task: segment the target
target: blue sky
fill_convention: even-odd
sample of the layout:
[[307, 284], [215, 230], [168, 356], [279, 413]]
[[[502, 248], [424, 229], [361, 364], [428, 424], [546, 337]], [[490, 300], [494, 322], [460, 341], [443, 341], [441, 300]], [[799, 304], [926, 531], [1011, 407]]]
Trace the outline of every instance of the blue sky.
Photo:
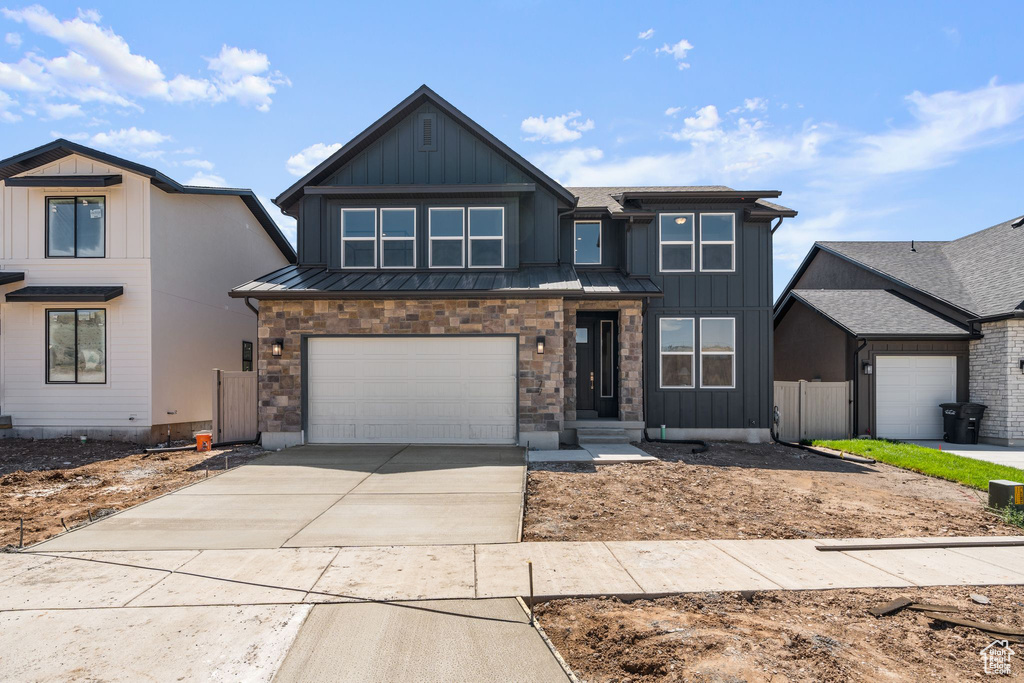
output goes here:
[[[252, 187], [263, 198], [275, 197], [331, 148], [356, 134], [424, 82], [564, 184], [725, 184], [740, 188], [783, 190], [781, 202], [801, 212], [776, 234], [776, 293], [815, 239], [950, 239], [1024, 213], [1024, 68], [1019, 31], [1024, 22], [1024, 2], [708, 3], [503, 3], [292, 3], [179, 3], [7, 4], [0, 17], [0, 156], [7, 157], [60, 135], [147, 163], [184, 182]], [[294, 235], [293, 224], [281, 216], [281, 226]]]

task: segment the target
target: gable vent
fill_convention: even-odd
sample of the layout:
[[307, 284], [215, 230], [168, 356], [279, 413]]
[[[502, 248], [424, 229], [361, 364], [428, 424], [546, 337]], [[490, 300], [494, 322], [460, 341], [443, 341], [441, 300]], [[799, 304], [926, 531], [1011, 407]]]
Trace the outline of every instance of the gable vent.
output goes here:
[[418, 151], [434, 151], [437, 149], [436, 142], [436, 114], [432, 113], [425, 113], [417, 115], [417, 123]]

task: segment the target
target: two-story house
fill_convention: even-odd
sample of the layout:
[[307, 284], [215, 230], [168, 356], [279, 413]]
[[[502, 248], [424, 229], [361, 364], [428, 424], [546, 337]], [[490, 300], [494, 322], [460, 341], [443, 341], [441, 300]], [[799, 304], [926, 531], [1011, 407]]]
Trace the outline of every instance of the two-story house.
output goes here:
[[233, 289], [231, 296], [259, 301], [260, 426], [265, 446], [276, 448], [304, 442], [517, 443], [547, 449], [585, 434], [637, 439], [644, 428], [676, 438], [767, 439], [771, 407], [771, 222], [796, 213], [765, 200], [780, 195], [774, 191], [736, 191], [723, 187], [565, 188], [424, 85], [276, 198], [277, 205], [298, 220], [298, 262]]
[[211, 427], [212, 369], [254, 369], [257, 319], [253, 310], [226, 295], [230, 287], [256, 274], [294, 262], [296, 253], [251, 190], [185, 186], [154, 169], [65, 140], [57, 140], [0, 162], [0, 408], [14, 426], [0, 431], [0, 436], [52, 437], [69, 435], [150, 443]]

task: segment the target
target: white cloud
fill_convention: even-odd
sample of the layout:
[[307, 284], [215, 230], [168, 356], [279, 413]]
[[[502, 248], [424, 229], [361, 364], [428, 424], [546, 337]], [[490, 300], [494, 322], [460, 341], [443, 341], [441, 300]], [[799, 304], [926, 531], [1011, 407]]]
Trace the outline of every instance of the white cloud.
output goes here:
[[11, 46], [16, 49], [22, 45], [22, 39], [20, 34], [15, 32], [7, 32], [4, 37], [5, 43]]
[[189, 159], [181, 162], [182, 165], [188, 167], [197, 168], [209, 172], [213, 171], [214, 167], [213, 163], [207, 160], [197, 159]]
[[671, 55], [676, 61], [679, 69], [682, 70], [689, 68], [690, 64], [684, 61], [689, 51], [693, 49], [693, 45], [685, 38], [672, 45], [666, 44], [655, 50], [655, 54], [663, 53]]
[[18, 63], [0, 63], [0, 83], [11, 89], [39, 94], [44, 98], [55, 96], [85, 102], [140, 108], [135, 99], [151, 99], [173, 103], [200, 102], [216, 103], [229, 100], [264, 111], [269, 110], [277, 85], [290, 83], [280, 73], [271, 71], [268, 57], [260, 52], [223, 45], [218, 56], [208, 59], [209, 78], [197, 78], [181, 74], [168, 78], [156, 62], [132, 51], [126, 40], [110, 28], [100, 26], [101, 16], [94, 11], [80, 11], [75, 18], [62, 21], [42, 6], [34, 5], [20, 10], [0, 9], [5, 17], [26, 26], [32, 32], [49, 38], [66, 47], [66, 55], [50, 58], [29, 51]]
[[664, 114], [667, 116], [674, 117], [680, 112], [682, 111], [682, 107], [670, 107], [665, 110]]
[[580, 120], [581, 112], [577, 110], [564, 115], [548, 117], [541, 116], [529, 117], [523, 120], [521, 124], [521, 130], [527, 134], [526, 141], [539, 141], [543, 143], [558, 143], [576, 140], [582, 137], [582, 133], [593, 129], [595, 125], [593, 119]]
[[17, 105], [16, 101], [4, 92], [0, 90], [0, 122], [7, 123], [13, 123], [20, 120], [21, 116], [9, 111], [12, 108]]
[[623, 61], [628, 61], [633, 58], [634, 55], [642, 49], [640, 46], [634, 48], [631, 52], [627, 54], [623, 57]]
[[89, 143], [95, 146], [108, 148], [132, 150], [142, 148], [151, 148], [171, 139], [169, 136], [154, 130], [139, 129], [133, 126], [128, 128], [97, 133], [91, 136], [81, 134], [69, 136], [64, 136], [73, 139], [88, 139]]
[[316, 143], [291, 156], [286, 162], [286, 168], [288, 172], [296, 176], [303, 176], [311, 170], [322, 161], [333, 154], [342, 147], [342, 143], [323, 144], [325, 143]]
[[744, 100], [744, 104], [743, 106], [747, 111], [752, 112], [765, 111], [767, 108], [767, 100], [759, 97], [749, 98]]
[[55, 104], [47, 104], [43, 106], [46, 113], [46, 118], [50, 120], [57, 120], [74, 117], [85, 116], [80, 104], [61, 103]]
[[707, 105], [697, 111], [696, 116], [684, 118], [684, 125], [683, 129], [671, 135], [675, 140], [690, 140], [706, 142], [713, 140], [721, 134], [719, 127], [722, 122], [715, 105]]
[[649, 39], [654, 35], [655, 31], [653, 28], [646, 29], [648, 30], [643, 31], [638, 34], [637, 38], [641, 40], [645, 40]]
[[212, 187], [224, 187], [227, 185], [225, 179], [222, 177], [211, 173], [197, 172], [185, 183], [188, 185], [194, 185]]

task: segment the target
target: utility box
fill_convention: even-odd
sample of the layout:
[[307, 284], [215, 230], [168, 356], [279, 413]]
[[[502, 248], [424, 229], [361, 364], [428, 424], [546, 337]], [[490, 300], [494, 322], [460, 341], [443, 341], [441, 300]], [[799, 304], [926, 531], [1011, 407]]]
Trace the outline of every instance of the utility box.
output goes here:
[[990, 480], [988, 489], [989, 495], [989, 508], [1000, 509], [1007, 507], [1024, 510], [1024, 483], [1010, 481], [1008, 480]]
[[965, 402], [939, 404], [943, 414], [944, 434], [944, 440], [951, 443], [966, 444], [977, 444], [979, 440], [980, 425], [986, 406], [981, 404]]

